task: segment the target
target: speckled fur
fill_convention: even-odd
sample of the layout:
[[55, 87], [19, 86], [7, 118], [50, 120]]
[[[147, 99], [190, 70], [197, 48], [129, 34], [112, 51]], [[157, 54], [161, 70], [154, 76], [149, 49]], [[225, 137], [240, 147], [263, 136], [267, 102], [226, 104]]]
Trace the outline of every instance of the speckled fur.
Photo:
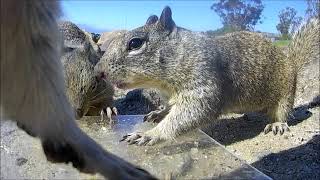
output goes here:
[[110, 82], [97, 78], [94, 73], [94, 67], [100, 58], [98, 53], [94, 48], [95, 45], [90, 36], [81, 30], [74, 24], [70, 22], [64, 21], [59, 23], [59, 29], [62, 34], [64, 41], [64, 46], [61, 59], [64, 69], [67, 94], [69, 100], [76, 111], [77, 118], [80, 118], [84, 115], [100, 115], [101, 110], [112, 106], [113, 100], [114, 90]]
[[65, 94], [65, 89], [62, 64], [60, 60], [60, 52], [61, 42], [56, 20], [60, 12], [59, 4], [57, 1], [37, 0], [1, 0], [1, 7], [1, 82], [0, 90], [1, 92], [1, 120], [13, 120], [17, 122], [21, 128], [31, 135], [40, 138], [44, 152], [48, 160], [58, 163], [66, 162], [64, 163], [72, 162], [72, 165], [83, 172], [90, 173], [100, 173], [110, 179], [152, 179], [150, 175], [141, 169], [137, 168], [118, 157], [105, 151], [93, 140], [80, 130], [74, 119], [74, 114]]
[[[144, 133], [132, 133], [124, 137], [129, 143], [136, 143], [140, 145], [151, 145], [160, 140], [170, 139], [216, 119], [219, 115], [230, 112], [242, 113], [256, 111], [264, 113], [272, 120], [269, 129], [282, 134], [286, 129], [286, 120], [293, 105], [294, 99], [297, 70], [297, 64], [302, 65], [303, 61], [319, 54], [318, 47], [318, 41], [319, 24], [317, 19], [311, 22], [295, 37], [288, 56], [259, 34], [248, 32], [237, 32], [214, 38], [201, 33], [192, 32], [176, 26], [171, 18], [171, 8], [165, 7], [159, 20], [148, 23], [154, 17], [150, 17], [145, 25], [124, 34], [109, 45], [109, 50], [105, 53], [100, 62], [96, 67], [97, 71], [103, 71], [110, 75], [113, 82], [127, 88], [157, 88], [168, 94], [171, 110], [156, 127]], [[128, 50], [128, 41], [135, 36], [146, 40], [143, 46], [137, 50]]]

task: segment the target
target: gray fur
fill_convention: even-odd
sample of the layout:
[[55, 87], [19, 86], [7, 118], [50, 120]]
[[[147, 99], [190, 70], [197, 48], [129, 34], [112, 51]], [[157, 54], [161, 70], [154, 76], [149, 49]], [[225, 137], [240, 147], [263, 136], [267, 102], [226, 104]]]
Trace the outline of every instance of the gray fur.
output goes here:
[[1, 119], [16, 120], [19, 126], [31, 135], [39, 137], [48, 160], [55, 162], [72, 162], [73, 166], [86, 173], [100, 173], [106, 177], [112, 179], [150, 179], [151, 177], [146, 172], [136, 168], [123, 160], [105, 151], [95, 142], [79, 129], [74, 119], [74, 114], [65, 94], [65, 90], [62, 63], [61, 65], [59, 48], [62, 44], [59, 40], [60, 38], [58, 28], [56, 23], [56, 19], [60, 12], [59, 4], [55, 1], [50, 1], [30, 0], [26, 1], [14, 0], [1, 1], [1, 84], [0, 88], [1, 92]]
[[[293, 104], [294, 99], [297, 73], [298, 69], [295, 65], [319, 54], [318, 48], [319, 44], [318, 38], [319, 26], [318, 20], [314, 20], [305, 27], [293, 41], [293, 44], [300, 43], [291, 49], [288, 56], [270, 42], [258, 34], [247, 32], [235, 32], [216, 38], [207, 36], [203, 33], [196, 33], [176, 26], [172, 27], [167, 24], [175, 24], [171, 18], [171, 11], [166, 7], [158, 21], [152, 24], [148, 23], [144, 26], [125, 33], [109, 45], [109, 49], [96, 66], [96, 70], [105, 72], [119, 88], [157, 88], [166, 94], [169, 100], [170, 111], [156, 127], [144, 133], [135, 133], [125, 136], [125, 140], [131, 143], [136, 143], [140, 145], [151, 145], [161, 140], [171, 139], [188, 131], [214, 120], [222, 114], [232, 112], [241, 113], [255, 111], [264, 113], [272, 120], [265, 130], [266, 133], [270, 131], [281, 134], [288, 129], [286, 121]], [[129, 50], [129, 41], [134, 38], [140, 38], [145, 41], [139, 49]], [[308, 53], [311, 49], [315, 53]]]
[[[59, 23], [59, 29], [62, 34], [64, 41], [64, 46], [61, 60], [64, 68], [67, 96], [75, 110], [77, 119], [85, 115], [99, 115], [102, 110], [112, 106], [114, 91], [112, 85], [108, 81], [97, 78], [94, 73], [94, 68], [100, 57], [99, 52], [99, 48], [92, 40], [90, 35], [84, 32], [71, 22], [64, 21]], [[93, 49], [96, 45], [97, 50]]]
[[118, 30], [116, 31], [106, 32], [102, 34], [97, 44], [100, 47], [102, 54], [109, 49], [108, 48], [108, 47], [110, 43], [120, 35], [125, 32], [127, 31], [125, 30]]

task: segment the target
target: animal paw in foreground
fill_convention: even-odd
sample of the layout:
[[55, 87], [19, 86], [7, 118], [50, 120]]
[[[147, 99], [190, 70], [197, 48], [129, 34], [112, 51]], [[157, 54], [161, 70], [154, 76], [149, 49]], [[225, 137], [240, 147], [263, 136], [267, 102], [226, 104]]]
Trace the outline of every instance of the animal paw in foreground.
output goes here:
[[113, 117], [111, 116], [116, 116], [118, 115], [118, 111], [117, 111], [116, 107], [108, 107], [105, 109], [101, 110], [100, 114], [101, 116], [101, 122], [110, 122], [108, 123], [112, 125], [115, 124], [115, 121]]
[[274, 122], [276, 123], [272, 123], [267, 125], [266, 126], [264, 129], [264, 133], [266, 134], [270, 132], [271, 130], [275, 136], [277, 134], [279, 133], [281, 135], [286, 131], [290, 131], [289, 127], [288, 127], [287, 123], [278, 122]]
[[151, 146], [155, 144], [161, 140], [160, 136], [155, 135], [151, 132], [153, 131], [148, 131], [144, 133], [142, 132], [138, 132], [130, 133], [124, 136], [123, 137], [120, 141], [126, 141], [129, 145], [134, 144], [138, 144], [136, 145], [143, 146], [147, 145]]
[[[80, 171], [85, 173], [94, 174], [98, 172], [105, 176], [106, 178], [111, 179], [125, 179], [142, 180], [140, 179], [149, 180], [156, 180], [153, 176], [146, 171], [127, 162], [118, 157], [108, 153], [109, 152], [95, 154], [99, 156], [102, 162], [92, 162], [92, 157], [88, 154], [82, 151], [82, 149], [76, 149], [70, 144], [66, 142], [62, 143], [58, 141], [43, 140], [42, 144], [44, 152], [48, 160], [54, 163], [66, 163], [71, 162], [73, 166]], [[115, 171], [112, 173], [108, 172], [112, 169]], [[102, 172], [97, 169], [103, 169]]]

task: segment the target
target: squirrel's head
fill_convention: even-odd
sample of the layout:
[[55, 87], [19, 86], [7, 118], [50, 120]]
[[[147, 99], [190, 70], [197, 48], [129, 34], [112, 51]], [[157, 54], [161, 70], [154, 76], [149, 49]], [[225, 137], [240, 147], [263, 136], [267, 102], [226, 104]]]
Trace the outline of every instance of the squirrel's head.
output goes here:
[[154, 87], [154, 86], [158, 87], [165, 84], [164, 80], [167, 80], [168, 75], [169, 66], [174, 66], [171, 54], [173, 53], [176, 40], [177, 28], [172, 18], [171, 8], [165, 6], [159, 19], [156, 15], [150, 16], [147, 20], [145, 25], [128, 32], [124, 32], [110, 43], [100, 61], [95, 67], [97, 72], [108, 78], [119, 88], [129, 89], [134, 88]]
[[77, 118], [81, 118], [89, 109], [95, 101], [97, 104], [97, 99], [103, 99], [104, 93], [100, 92], [105, 91], [107, 86], [105, 81], [96, 77], [94, 73], [94, 67], [98, 61], [99, 57], [98, 53], [93, 48], [88, 38], [91, 38], [88, 36], [74, 24], [70, 22], [59, 22], [59, 29], [62, 34], [64, 41], [63, 49], [61, 59], [64, 69], [65, 81], [68, 98], [70, 102], [75, 109]]

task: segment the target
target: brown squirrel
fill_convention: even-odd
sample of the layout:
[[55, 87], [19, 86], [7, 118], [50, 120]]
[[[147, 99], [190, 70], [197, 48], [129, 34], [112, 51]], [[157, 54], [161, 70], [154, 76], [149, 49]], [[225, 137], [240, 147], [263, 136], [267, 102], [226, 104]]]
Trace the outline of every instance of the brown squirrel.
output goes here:
[[60, 6], [58, 1], [36, 0], [21, 1], [19, 0], [6, 0], [1, 2], [1, 84], [0, 88], [1, 92], [1, 119], [12, 120], [16, 121], [19, 126], [32, 136], [40, 138], [45, 155], [49, 161], [58, 163], [65, 162], [65, 163], [72, 162], [73, 166], [83, 172], [88, 173], [100, 173], [107, 178], [112, 179], [154, 179], [151, 175], [116, 156], [107, 152], [99, 145], [82, 131], [77, 125], [75, 121], [75, 116], [66, 96], [62, 64], [60, 60], [60, 48], [62, 44], [56, 21], [60, 13]]
[[169, 100], [169, 106], [162, 111], [157, 113], [161, 122], [154, 128], [146, 132], [136, 132], [124, 136], [123, 140], [140, 145], [152, 145], [160, 140], [168, 140], [216, 119], [222, 114], [231, 112], [242, 113], [255, 111], [263, 113], [269, 117], [272, 122], [265, 127], [265, 133], [271, 132], [282, 134], [289, 129], [286, 121], [294, 101], [297, 72], [305, 60], [319, 55], [319, 20], [315, 19], [306, 24], [294, 37], [287, 56], [278, 48], [259, 34], [245, 31], [231, 33], [218, 37], [211, 37], [203, 33], [196, 33], [176, 26], [172, 18], [170, 7], [165, 7], [159, 19], [154, 15], [150, 16], [145, 25], [128, 32], [112, 42], [100, 61], [96, 66], [96, 71], [107, 77], [120, 88], [157, 88], [166, 94]]
[[95, 44], [91, 38], [91, 34], [85, 32], [79, 29], [74, 23], [67, 21], [62, 21], [57, 24], [64, 40], [64, 44], [61, 59], [64, 68], [67, 96], [72, 106], [74, 107], [76, 115], [76, 119], [80, 119], [84, 116], [94, 116], [101, 115], [102, 121], [104, 120], [105, 114], [107, 114], [108, 122], [113, 122], [111, 115], [113, 114], [117, 114], [116, 108], [112, 108], [114, 91], [113, 87], [110, 82], [96, 77], [94, 73], [94, 67], [100, 58], [99, 51], [99, 47]]

